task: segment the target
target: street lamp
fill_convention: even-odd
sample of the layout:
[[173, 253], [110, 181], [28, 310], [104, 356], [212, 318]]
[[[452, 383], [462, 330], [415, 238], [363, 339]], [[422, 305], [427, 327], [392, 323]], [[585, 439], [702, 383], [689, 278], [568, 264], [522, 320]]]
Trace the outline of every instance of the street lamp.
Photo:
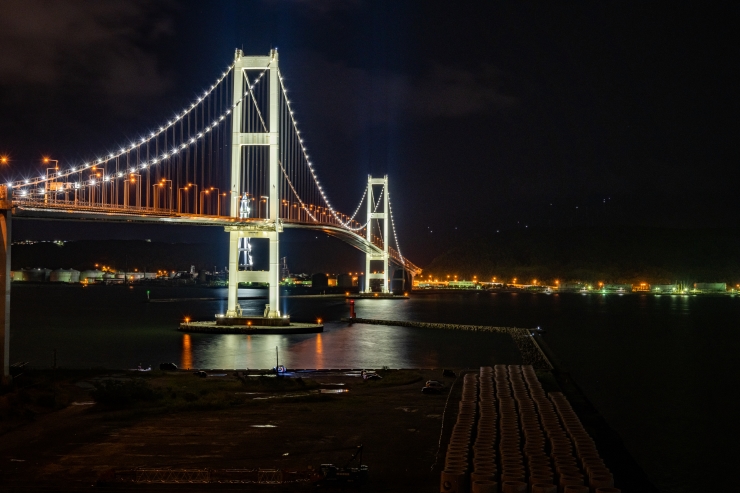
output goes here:
[[[46, 164], [53, 162], [55, 167], [51, 168], [46, 168], [46, 189], [47, 193], [44, 194], [44, 202], [48, 201], [48, 194], [53, 188], [56, 192], [56, 181], [50, 181], [50, 169], [51, 173], [53, 179], [55, 175], [55, 172], [59, 169], [58, 164], [58, 160], [51, 159], [48, 157], [43, 157], [43, 163]], [[54, 186], [51, 184], [54, 183]], [[56, 194], [53, 196], [56, 197]]]
[[188, 189], [190, 185], [185, 185], [187, 186], [178, 188], [177, 199], [177, 212], [182, 213], [181, 193], [184, 189], [186, 194]]
[[[157, 186], [164, 191], [167, 183], [169, 182], [170, 197], [169, 198], [169, 206], [170, 212], [172, 209], [172, 180], [167, 180], [163, 178], [159, 183], [153, 185], [154, 201], [154, 209], [157, 210], [158, 199]], [[163, 192], [163, 199], [164, 205], [163, 209], [167, 207], [166, 195]]]
[[259, 198], [264, 199], [266, 200], [264, 200], [266, 203], [266, 214], [265, 218], [268, 219], [269, 219], [269, 197], [267, 196], [262, 196]]
[[198, 185], [196, 184], [188, 183], [188, 187], [192, 186], [193, 187], [195, 188], [194, 199], [194, 209], [196, 209], [193, 213], [198, 214], [197, 206], [198, 194]]
[[[209, 195], [209, 191], [215, 191], [214, 195], [215, 195], [220, 206], [220, 200], [219, 197], [220, 193], [220, 189], [215, 187], [211, 187], [207, 190], [200, 191], [200, 213], [203, 214], [204, 212], [204, 194]], [[212, 202], [208, 201], [209, 206], [208, 208], [212, 211], [210, 204]], [[220, 208], [219, 206], [219, 212]], [[216, 214], [219, 215], [221, 214]]]

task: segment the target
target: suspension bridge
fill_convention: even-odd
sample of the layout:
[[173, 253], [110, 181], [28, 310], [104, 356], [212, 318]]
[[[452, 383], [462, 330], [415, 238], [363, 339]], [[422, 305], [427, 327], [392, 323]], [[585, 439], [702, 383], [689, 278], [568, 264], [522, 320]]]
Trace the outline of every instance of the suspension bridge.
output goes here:
[[[157, 128], [112, 151], [90, 156], [88, 161], [66, 166], [47, 158], [44, 172], [32, 177], [0, 184], [0, 210], [2, 214], [2, 283], [5, 293], [0, 298], [0, 314], [4, 314], [4, 375], [8, 372], [9, 296], [11, 217], [32, 219], [221, 226], [229, 235], [229, 271], [227, 317], [242, 316], [237, 296], [238, 283], [255, 282], [269, 285], [266, 318], [280, 318], [280, 293], [279, 236], [287, 228], [318, 230], [340, 239], [365, 253], [364, 292], [369, 292], [374, 278], [384, 293], [389, 293], [392, 264], [414, 276], [422, 270], [402, 255], [394, 219], [388, 176], [368, 178], [367, 185], [352, 215], [339, 211], [330, 201], [301, 135], [274, 49], [266, 56], [247, 56], [237, 49], [233, 61], [201, 95]], [[268, 271], [253, 270], [253, 249], [270, 257]]]

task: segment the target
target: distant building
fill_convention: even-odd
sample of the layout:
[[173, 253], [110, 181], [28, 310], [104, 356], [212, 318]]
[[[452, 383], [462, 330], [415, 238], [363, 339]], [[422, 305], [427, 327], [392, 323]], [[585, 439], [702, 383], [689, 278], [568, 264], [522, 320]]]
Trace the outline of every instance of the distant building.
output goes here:
[[726, 283], [694, 283], [694, 289], [699, 292], [704, 293], [726, 293], [727, 289], [726, 288]]
[[448, 281], [448, 287], [454, 289], [480, 289], [476, 282], [470, 281]]
[[558, 287], [559, 291], [568, 292], [578, 292], [583, 291], [587, 289], [585, 284], [581, 283], [563, 283]]
[[622, 293], [628, 293], [632, 292], [632, 284], [607, 284], [603, 286], [603, 291], [607, 292]]
[[676, 284], [657, 284], [650, 286], [650, 292], [656, 294], [679, 293], [679, 286]]
[[312, 275], [312, 287], [318, 289], [328, 288], [328, 278], [327, 274], [323, 273], [317, 273]]
[[339, 287], [346, 288], [350, 288], [354, 286], [353, 280], [353, 276], [350, 274], [343, 273], [345, 274], [339, 274], [337, 277], [337, 284]]

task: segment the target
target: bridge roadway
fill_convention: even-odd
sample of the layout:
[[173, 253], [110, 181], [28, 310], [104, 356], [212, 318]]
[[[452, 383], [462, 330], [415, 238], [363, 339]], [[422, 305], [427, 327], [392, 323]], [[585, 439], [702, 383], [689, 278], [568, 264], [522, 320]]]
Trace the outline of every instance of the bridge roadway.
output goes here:
[[[13, 200], [12, 217], [19, 219], [78, 221], [137, 224], [159, 224], [226, 227], [250, 224], [266, 231], [273, 230], [274, 226], [271, 221], [261, 218], [241, 219], [227, 216], [181, 213], [167, 210], [141, 207], [106, 205], [105, 207], [54, 203], [46, 203], [39, 201], [21, 201]], [[355, 232], [333, 224], [281, 219], [283, 228], [318, 230], [337, 238], [365, 253], [373, 255], [383, 255], [383, 249]], [[389, 247], [389, 254], [392, 261], [399, 265], [403, 265], [400, 256], [395, 249]], [[422, 270], [404, 258], [406, 269], [416, 274]]]

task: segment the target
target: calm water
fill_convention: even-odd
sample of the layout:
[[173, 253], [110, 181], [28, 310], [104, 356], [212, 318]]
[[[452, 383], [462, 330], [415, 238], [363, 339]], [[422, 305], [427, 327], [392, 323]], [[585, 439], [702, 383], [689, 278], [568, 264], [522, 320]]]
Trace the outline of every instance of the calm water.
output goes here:
[[[628, 448], [662, 492], [704, 491], [730, 483], [740, 456], [736, 442], [740, 436], [735, 395], [740, 371], [736, 362], [740, 298], [709, 298], [666, 296], [481, 294], [418, 296], [408, 300], [357, 300], [357, 312], [362, 317], [545, 328], [547, 342], [609, 423], [621, 434]], [[510, 359], [515, 350], [509, 338], [498, 335], [362, 325], [350, 327], [336, 321], [349, 312], [343, 299], [285, 299], [282, 309], [297, 320], [324, 319], [327, 330], [322, 334], [289, 336], [185, 335], [173, 330], [182, 318], [208, 319], [225, 309], [225, 301], [146, 303], [146, 288], [100, 287], [13, 286], [11, 359], [29, 361], [35, 366], [50, 366], [55, 348], [59, 366], [125, 368], [171, 361], [185, 367], [228, 368], [267, 368], [275, 365], [275, 346], [279, 351], [280, 363], [297, 368], [430, 367], [487, 365]], [[225, 296], [225, 290], [181, 289], [151, 289], [152, 298]], [[265, 300], [243, 300], [244, 309], [261, 313]], [[242, 290], [241, 297], [259, 294]]]

